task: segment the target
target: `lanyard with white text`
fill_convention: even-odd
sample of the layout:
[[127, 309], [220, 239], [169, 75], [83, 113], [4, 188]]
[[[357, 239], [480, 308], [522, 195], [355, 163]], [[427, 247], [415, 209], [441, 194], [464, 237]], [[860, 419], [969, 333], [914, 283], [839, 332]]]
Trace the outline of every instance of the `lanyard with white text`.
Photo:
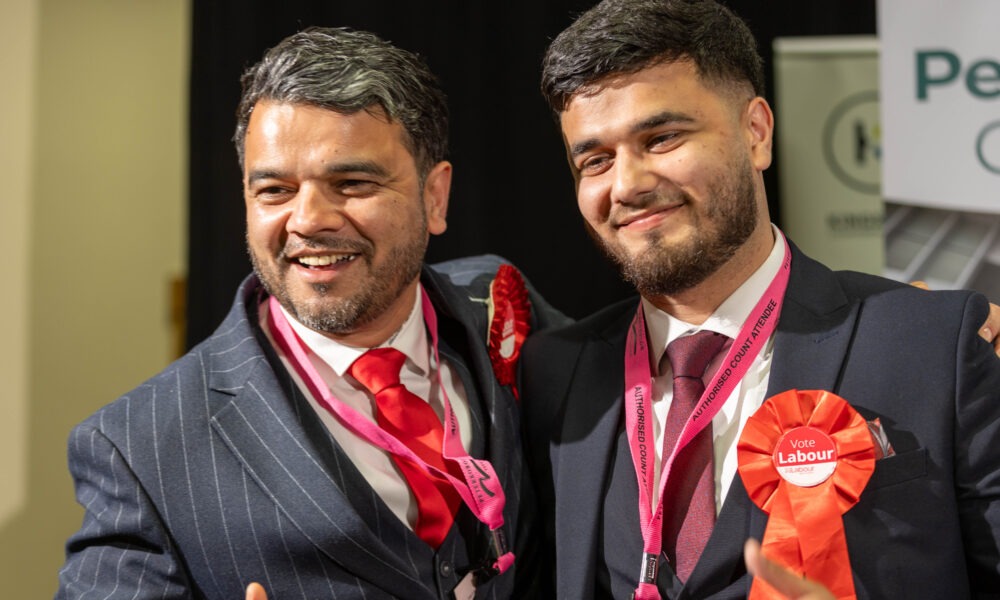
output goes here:
[[449, 481], [475, 516], [491, 530], [493, 547], [497, 560], [491, 567], [501, 574], [513, 564], [514, 556], [508, 549], [503, 534], [505, 495], [495, 471], [489, 461], [470, 457], [462, 445], [459, 424], [441, 382], [436, 313], [426, 293], [421, 289], [423, 314], [431, 339], [437, 368], [437, 381], [444, 401], [445, 423], [442, 454], [445, 459], [457, 462], [464, 477], [464, 481], [423, 461], [408, 447], [353, 408], [338, 400], [332, 393], [309, 359], [303, 344], [291, 327], [273, 296], [269, 299], [268, 323], [275, 340], [314, 397], [347, 428], [364, 440], [381, 449], [414, 462], [426, 470]]
[[647, 436], [653, 437], [646, 423], [646, 415], [652, 414], [651, 401], [652, 380], [643, 307], [641, 301], [627, 335], [625, 362], [625, 404], [626, 430], [639, 488], [639, 514], [644, 546], [639, 582], [634, 594], [635, 600], [661, 600], [656, 584], [659, 555], [661, 551], [664, 492], [674, 459], [680, 452], [705, 426], [709, 425], [740, 381], [775, 329], [788, 282], [791, 256], [787, 243], [781, 238], [785, 251], [780, 269], [748, 317], [698, 404], [679, 435], [674, 448], [663, 448], [658, 501], [652, 506], [653, 478], [648, 466]]

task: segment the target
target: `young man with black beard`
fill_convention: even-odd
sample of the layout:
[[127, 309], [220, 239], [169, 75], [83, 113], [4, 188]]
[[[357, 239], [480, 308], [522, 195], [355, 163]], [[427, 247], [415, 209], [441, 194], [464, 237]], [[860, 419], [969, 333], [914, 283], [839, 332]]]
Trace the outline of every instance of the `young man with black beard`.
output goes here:
[[[786, 525], [751, 501], [761, 490], [741, 475], [748, 425], [773, 413], [802, 415], [835, 397], [851, 409], [864, 430], [869, 478], [856, 481], [856, 503], [842, 517], [849, 567], [838, 569], [860, 598], [958, 598], [1000, 593], [1000, 361], [977, 331], [990, 309], [984, 297], [970, 292], [928, 292], [867, 274], [831, 271], [803, 254], [770, 221], [762, 174], [770, 165], [774, 118], [763, 94], [761, 62], [747, 25], [714, 1], [606, 0], [585, 13], [551, 43], [543, 63], [542, 89], [561, 126], [581, 213], [590, 233], [640, 294], [575, 324], [531, 337], [525, 348], [522, 375], [529, 458], [540, 494], [558, 598], [744, 598], [752, 585], [744, 561], [744, 542], [763, 538], [769, 524]], [[751, 569], [760, 569], [757, 548], [748, 551]], [[818, 500], [809, 509], [833, 509]], [[833, 542], [818, 545], [834, 554]], [[880, 437], [869, 437], [866, 421]]]

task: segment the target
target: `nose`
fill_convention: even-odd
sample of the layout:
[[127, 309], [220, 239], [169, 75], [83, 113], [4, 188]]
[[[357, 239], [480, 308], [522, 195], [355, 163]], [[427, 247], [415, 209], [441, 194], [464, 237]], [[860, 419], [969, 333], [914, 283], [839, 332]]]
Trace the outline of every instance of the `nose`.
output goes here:
[[627, 152], [620, 152], [615, 158], [613, 169], [612, 193], [611, 198], [613, 202], [621, 204], [629, 204], [648, 193], [654, 190], [657, 184], [657, 179], [647, 163], [645, 155], [638, 155]]
[[344, 227], [346, 221], [343, 211], [343, 203], [335, 195], [312, 184], [304, 184], [297, 192], [286, 227], [289, 233], [294, 233], [304, 237], [309, 237], [324, 231], [337, 231]]

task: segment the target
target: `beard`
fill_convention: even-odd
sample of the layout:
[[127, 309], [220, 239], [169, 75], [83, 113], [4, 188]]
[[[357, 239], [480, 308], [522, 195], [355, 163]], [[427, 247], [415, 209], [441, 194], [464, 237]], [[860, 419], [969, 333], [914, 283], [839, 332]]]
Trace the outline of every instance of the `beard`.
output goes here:
[[[274, 260], [269, 262], [256, 255], [252, 247], [248, 244], [253, 270], [267, 292], [276, 298], [284, 309], [302, 324], [317, 332], [335, 335], [348, 334], [371, 322], [384, 313], [403, 292], [405, 288], [419, 276], [427, 247], [426, 216], [421, 212], [424, 226], [412, 228], [413, 235], [393, 246], [382, 264], [376, 266], [373, 261], [374, 245], [368, 240], [347, 239], [334, 236], [317, 236], [284, 248]], [[329, 284], [311, 284], [315, 297], [298, 299], [288, 284], [286, 277], [289, 270], [287, 256], [290, 251], [302, 246], [322, 250], [358, 253], [357, 261], [365, 261], [368, 270], [360, 282], [354, 282], [352, 290], [334, 291]]]
[[[665, 245], [659, 233], [653, 229], [646, 236], [648, 247], [633, 255], [619, 242], [602, 238], [588, 223], [587, 230], [591, 237], [618, 268], [622, 277], [634, 286], [644, 296], [671, 296], [690, 289], [703, 282], [734, 256], [736, 252], [749, 238], [757, 226], [758, 212], [751, 166], [747, 157], [740, 164], [730, 167], [727, 179], [709, 188], [710, 202], [703, 213], [693, 212], [694, 232], [691, 237], [671, 246]], [[659, 204], [663, 199], [656, 193], [636, 203], [638, 208]], [[679, 197], [689, 208], [698, 206], [688, 194], [682, 192]]]

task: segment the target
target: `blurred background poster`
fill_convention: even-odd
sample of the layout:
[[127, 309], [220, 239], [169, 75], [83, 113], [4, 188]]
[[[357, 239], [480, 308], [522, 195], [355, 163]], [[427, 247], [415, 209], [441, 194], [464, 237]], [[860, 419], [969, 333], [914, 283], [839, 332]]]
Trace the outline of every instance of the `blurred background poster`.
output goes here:
[[849, 269], [879, 274], [883, 267], [883, 209], [881, 191], [881, 144], [879, 124], [878, 65], [878, 42], [875, 36], [778, 37], [774, 43], [775, 110], [782, 222], [785, 231], [806, 253], [835, 269]]

